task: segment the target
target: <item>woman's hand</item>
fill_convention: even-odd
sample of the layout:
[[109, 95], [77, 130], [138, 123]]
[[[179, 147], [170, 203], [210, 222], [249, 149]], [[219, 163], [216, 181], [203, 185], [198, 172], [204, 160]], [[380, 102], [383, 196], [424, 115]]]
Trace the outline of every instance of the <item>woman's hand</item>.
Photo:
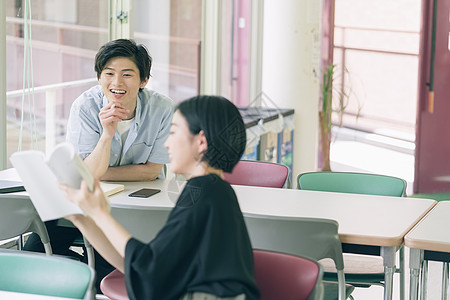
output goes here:
[[[80, 207], [88, 216], [95, 220], [97, 215], [98, 216], [105, 214], [109, 214], [110, 208], [109, 204], [101, 188], [98, 179], [94, 185], [94, 192], [89, 192], [87, 185], [84, 181], [82, 181], [80, 189], [74, 189], [64, 185], [61, 185], [61, 189], [65, 192], [66, 197], [73, 203]], [[74, 215], [66, 217], [71, 221], [76, 222], [77, 218], [81, 218], [81, 215]]]

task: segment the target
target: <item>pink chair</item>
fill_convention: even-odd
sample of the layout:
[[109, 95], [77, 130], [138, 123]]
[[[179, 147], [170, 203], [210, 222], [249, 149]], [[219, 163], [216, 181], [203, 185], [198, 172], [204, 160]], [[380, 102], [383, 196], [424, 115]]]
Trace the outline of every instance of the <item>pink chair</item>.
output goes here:
[[240, 160], [231, 173], [224, 173], [225, 180], [231, 184], [236, 185], [258, 186], [263, 187], [282, 188], [285, 184], [289, 174], [289, 170], [286, 166], [279, 164], [266, 162], [254, 161]]
[[321, 280], [322, 276], [322, 271], [320, 265], [315, 261], [302, 257], [283, 253], [264, 250], [253, 249], [255, 273], [256, 281], [260, 291], [261, 300], [276, 300], [281, 299], [286, 300], [323, 299], [323, 293]]
[[[322, 271], [318, 263], [310, 259], [283, 253], [253, 249], [256, 281], [260, 290], [261, 296], [261, 300], [276, 300], [283, 299], [285, 300], [322, 299], [322, 286], [321, 281], [322, 275]], [[126, 290], [124, 276], [120, 271], [114, 270], [103, 279], [100, 286], [102, 293], [111, 300], [129, 300]]]
[[127, 293], [125, 283], [125, 279], [123, 273], [122, 273], [116, 269], [103, 278], [100, 284], [100, 288], [103, 294], [107, 297], [112, 300], [129, 300]]

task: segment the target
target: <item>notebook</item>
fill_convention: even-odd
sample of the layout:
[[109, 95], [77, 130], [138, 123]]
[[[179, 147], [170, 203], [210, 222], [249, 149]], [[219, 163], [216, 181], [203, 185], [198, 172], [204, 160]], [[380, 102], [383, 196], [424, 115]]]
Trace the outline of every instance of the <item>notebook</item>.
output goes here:
[[106, 196], [110, 196], [120, 192], [124, 190], [124, 186], [123, 184], [109, 183], [104, 182], [100, 182], [100, 185], [105, 195]]
[[25, 189], [22, 182], [5, 180], [0, 180], [0, 194], [4, 194], [8, 193], [19, 192], [25, 191]]

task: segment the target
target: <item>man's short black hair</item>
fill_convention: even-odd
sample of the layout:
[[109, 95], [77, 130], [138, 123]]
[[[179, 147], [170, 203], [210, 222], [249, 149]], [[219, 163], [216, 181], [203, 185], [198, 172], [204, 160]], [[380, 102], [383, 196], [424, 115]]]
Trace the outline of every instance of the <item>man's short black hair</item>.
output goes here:
[[244, 123], [238, 109], [228, 100], [219, 96], [196, 96], [180, 103], [176, 109], [183, 115], [187, 122], [191, 133], [195, 135], [202, 131], [204, 132], [208, 146], [207, 150], [204, 154], [202, 160], [206, 162], [212, 167], [223, 170], [230, 173], [241, 158], [245, 150], [246, 142], [246, 132]]
[[100, 78], [101, 73], [110, 59], [118, 57], [125, 57], [131, 59], [135, 63], [139, 70], [140, 74], [140, 81], [142, 82], [150, 77], [151, 66], [152, 64], [152, 59], [148, 52], [146, 47], [142, 44], [137, 45], [135, 41], [130, 39], [116, 39], [105, 44], [101, 47], [96, 55], [95, 60], [95, 70], [97, 74], [97, 78]]

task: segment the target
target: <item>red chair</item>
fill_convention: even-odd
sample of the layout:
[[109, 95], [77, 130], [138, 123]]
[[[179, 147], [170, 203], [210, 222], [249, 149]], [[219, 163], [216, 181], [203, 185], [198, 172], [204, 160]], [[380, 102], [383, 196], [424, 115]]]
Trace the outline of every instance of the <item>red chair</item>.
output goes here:
[[100, 284], [100, 288], [103, 294], [107, 297], [112, 300], [129, 300], [127, 293], [125, 283], [125, 279], [123, 273], [122, 273], [116, 269], [103, 278]]
[[[312, 260], [298, 256], [276, 252], [253, 249], [255, 270], [255, 276], [261, 295], [261, 300], [277, 300], [281, 299], [285, 300], [322, 299], [322, 271], [320, 265], [316, 262]], [[111, 300], [128, 300], [124, 279], [124, 275], [119, 270], [115, 270], [103, 278], [100, 286], [102, 293]]]
[[315, 261], [302, 257], [283, 253], [264, 250], [259, 250], [255, 249], [253, 252], [254, 256], [255, 278], [260, 291], [261, 300], [277, 300], [282, 299], [284, 300], [323, 299], [323, 294], [321, 278], [322, 278], [322, 271], [320, 265]]
[[231, 173], [224, 173], [225, 180], [231, 184], [236, 185], [241, 185], [265, 187], [282, 188], [285, 184], [289, 174], [289, 168], [280, 164], [265, 162], [240, 160]]

